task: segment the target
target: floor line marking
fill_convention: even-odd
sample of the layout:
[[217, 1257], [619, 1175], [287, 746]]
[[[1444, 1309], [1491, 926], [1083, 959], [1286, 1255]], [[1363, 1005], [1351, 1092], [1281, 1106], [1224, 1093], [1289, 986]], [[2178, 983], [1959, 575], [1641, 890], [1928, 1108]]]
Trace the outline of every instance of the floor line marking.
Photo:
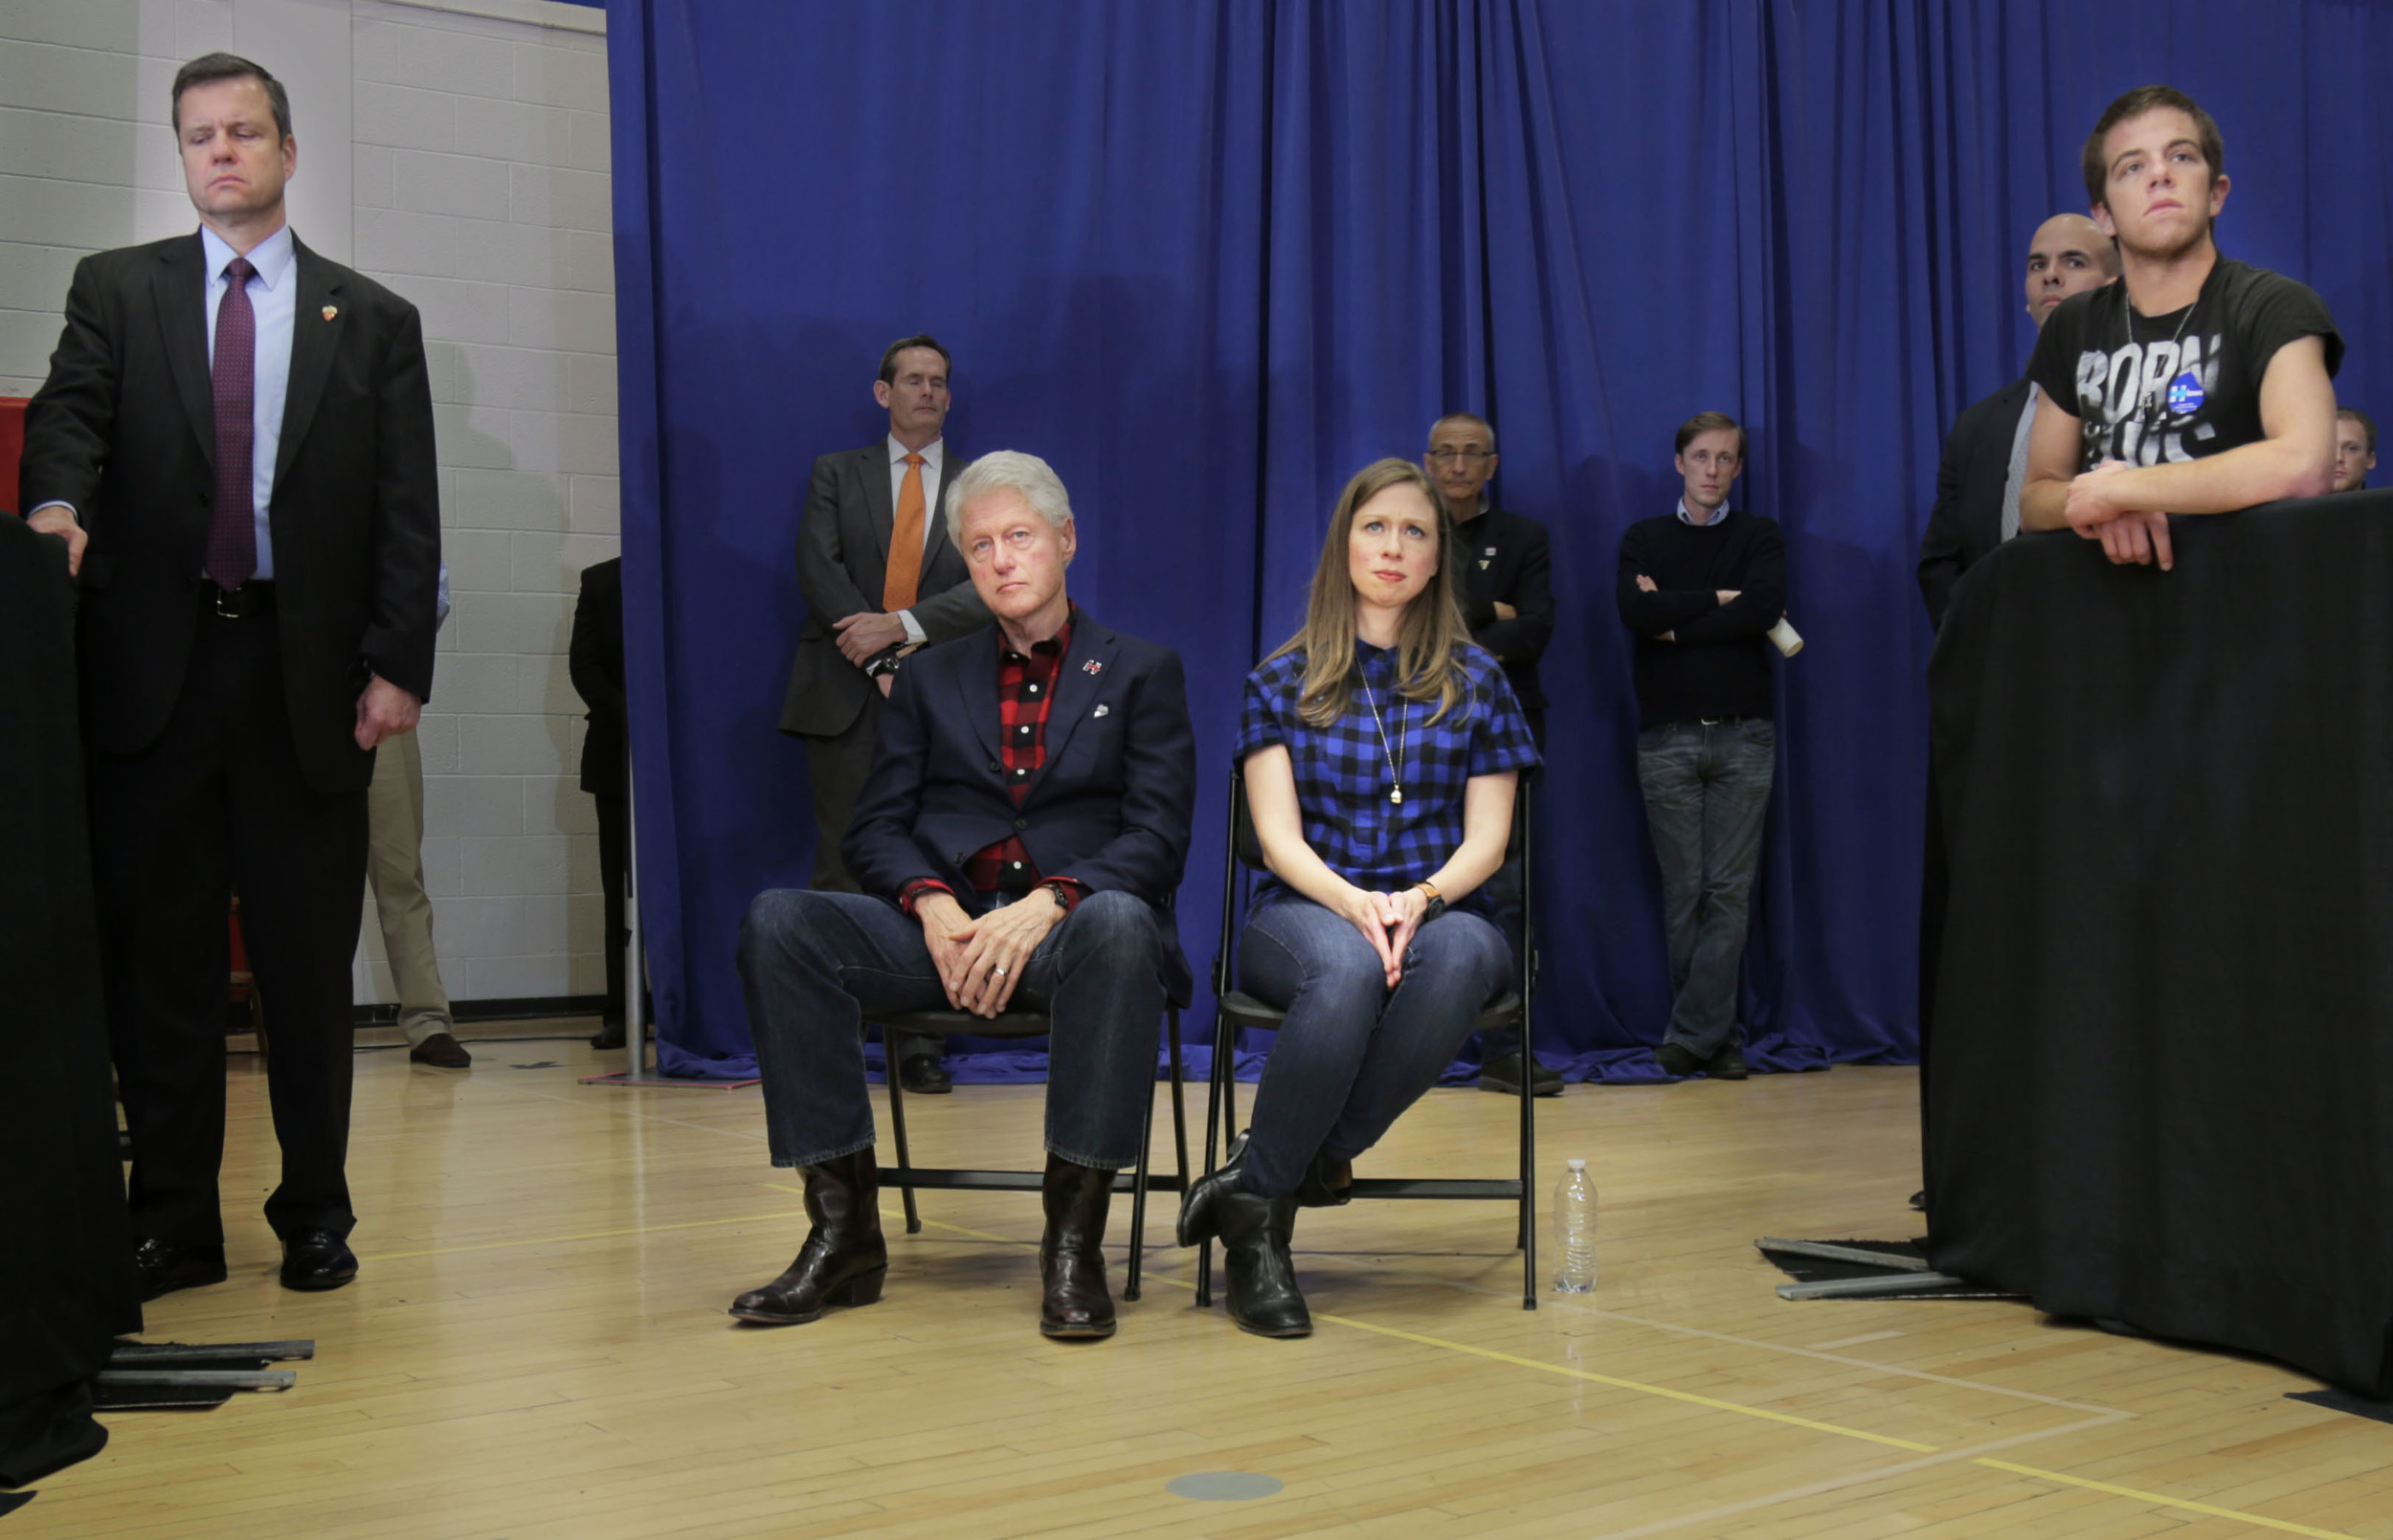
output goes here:
[[1905, 1330], [1884, 1330], [1802, 1346], [1799, 1350], [1814, 1352], [1826, 1352], [1878, 1341], [1890, 1340], [1909, 1335]]
[[2088, 1418], [2053, 1429], [2022, 1433], [1990, 1442], [1939, 1452], [1926, 1457], [1829, 1478], [1678, 1516], [1604, 1532], [1596, 1540], [1628, 1540], [1713, 1522], [1782, 1504], [1977, 1459], [1987, 1452], [2052, 1439], [2129, 1420], [2132, 1414], [2120, 1413]]
[[644, 1235], [653, 1233], [805, 1216], [801, 1212], [783, 1211], [778, 1213], [632, 1227], [570, 1235], [524, 1239], [400, 1252], [369, 1251], [368, 1256], [376, 1262], [463, 1253]]
[[[2122, 1409], [2060, 1398], [1988, 1383], [1759, 1339], [1626, 1313], [1559, 1298], [1543, 1299], [1539, 1307], [1563, 1310], [1668, 1332], [1735, 1345], [1767, 1352], [1810, 1358], [1883, 1373], [1957, 1387], [2063, 1409], [2120, 1417], [2137, 1416]], [[1388, 1265], [1383, 1270], [1407, 1280], [1494, 1298], [1518, 1299], [1518, 1292]]]
[[1974, 1463], [2018, 1475], [2209, 1516], [2225, 1518], [2284, 1532], [2315, 1537], [2318, 1540], [2359, 1540], [2349, 1534], [2194, 1501], [1986, 1458], [1976, 1458]]
[[[1938, 1452], [1935, 1446], [1712, 1397], [1537, 1360], [1328, 1313], [1317, 1313], [1313, 1318], [1355, 1329], [1549, 1373], [1853, 1439], [1921, 1453]], [[981, 1239], [1026, 1246], [1031, 1243], [926, 1218], [922, 1223]], [[1149, 1278], [1194, 1291], [1194, 1283], [1142, 1268]], [[883, 1218], [896, 1219], [900, 1216], [883, 1210]], [[781, 1191], [792, 1191], [777, 1184], [764, 1184]]]

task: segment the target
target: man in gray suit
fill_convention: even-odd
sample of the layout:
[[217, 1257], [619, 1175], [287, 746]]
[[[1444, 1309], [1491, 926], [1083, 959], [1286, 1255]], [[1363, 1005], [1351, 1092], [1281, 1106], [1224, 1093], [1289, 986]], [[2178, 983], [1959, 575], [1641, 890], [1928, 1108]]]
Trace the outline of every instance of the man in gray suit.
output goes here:
[[[888, 436], [866, 447], [816, 458], [798, 536], [796, 566], [808, 615], [794, 658], [780, 726], [805, 744], [817, 834], [810, 885], [816, 890], [861, 892], [839, 851], [869, 768], [892, 663], [907, 651], [978, 631], [993, 622], [947, 532], [943, 499], [969, 461], [948, 458], [942, 434], [950, 404], [950, 354], [933, 337], [920, 333], [892, 343], [882, 358], [873, 396], [889, 413]], [[950, 1089], [932, 1041], [909, 1039], [890, 1047], [907, 1091], [937, 1093]]]

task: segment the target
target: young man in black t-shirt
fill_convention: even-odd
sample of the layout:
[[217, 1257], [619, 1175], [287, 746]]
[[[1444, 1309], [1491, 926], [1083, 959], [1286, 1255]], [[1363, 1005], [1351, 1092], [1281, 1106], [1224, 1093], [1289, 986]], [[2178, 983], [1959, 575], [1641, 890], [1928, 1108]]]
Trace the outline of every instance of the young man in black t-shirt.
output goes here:
[[2325, 305], [2311, 289], [2281, 275], [2220, 257], [2212, 230], [2229, 190], [2217, 124], [2193, 100], [2167, 86], [2146, 86], [2122, 96], [2103, 113], [2084, 149], [2083, 168], [2096, 224], [2119, 242], [2123, 277], [2117, 284], [2067, 300], [2041, 333], [2028, 373], [2039, 391], [2021, 520], [2027, 529], [2073, 528], [2103, 543], [2112, 561], [2173, 565], [2167, 516], [2232, 511], [2277, 499], [2323, 495], [2331, 484], [2336, 405], [2332, 381], [2343, 346]]
[[1684, 489], [1675, 512], [1633, 524], [1621, 541], [1616, 597], [1622, 622], [1635, 634], [1634, 679], [1639, 706], [1638, 772], [1661, 876], [1673, 1005], [1657, 1063], [1672, 1077], [1747, 1078], [1737, 1021], [1750, 891], [1757, 870], [1775, 763], [1775, 689], [1767, 633], [1783, 615], [1786, 594], [1782, 539], [1775, 522], [1728, 505], [1729, 493], [1745, 460], [1745, 431], [1727, 414], [1707, 411], [1679, 428], [1675, 462]]

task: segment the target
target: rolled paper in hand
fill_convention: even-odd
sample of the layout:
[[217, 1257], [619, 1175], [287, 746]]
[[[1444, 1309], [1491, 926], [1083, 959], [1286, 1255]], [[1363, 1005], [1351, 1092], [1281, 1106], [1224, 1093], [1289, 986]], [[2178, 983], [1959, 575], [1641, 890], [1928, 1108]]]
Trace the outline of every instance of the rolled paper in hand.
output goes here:
[[1769, 639], [1783, 656], [1791, 658], [1802, 650], [1805, 641], [1782, 615], [1766, 634]]

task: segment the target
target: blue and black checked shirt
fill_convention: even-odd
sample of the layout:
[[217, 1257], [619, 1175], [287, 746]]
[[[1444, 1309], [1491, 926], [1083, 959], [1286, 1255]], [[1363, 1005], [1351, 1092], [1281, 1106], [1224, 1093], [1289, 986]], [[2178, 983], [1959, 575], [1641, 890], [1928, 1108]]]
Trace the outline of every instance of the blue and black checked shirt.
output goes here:
[[[1239, 760], [1276, 744], [1289, 750], [1306, 841], [1331, 870], [1366, 890], [1398, 891], [1430, 877], [1450, 859], [1465, 837], [1465, 785], [1472, 777], [1534, 768], [1540, 761], [1527, 720], [1500, 665], [1478, 646], [1464, 646], [1457, 658], [1470, 684], [1467, 698], [1432, 725], [1436, 703], [1404, 701], [1394, 693], [1397, 653], [1356, 642], [1362, 679], [1374, 688], [1388, 748], [1402, 737], [1402, 803], [1390, 802], [1390, 758], [1360, 688], [1344, 716], [1327, 727], [1313, 727], [1297, 715], [1307, 659], [1298, 652], [1267, 660], [1247, 676], [1236, 755]], [[1267, 876], [1256, 894], [1259, 904], [1286, 887]], [[1483, 885], [1456, 905], [1472, 908], [1486, 892]]]

